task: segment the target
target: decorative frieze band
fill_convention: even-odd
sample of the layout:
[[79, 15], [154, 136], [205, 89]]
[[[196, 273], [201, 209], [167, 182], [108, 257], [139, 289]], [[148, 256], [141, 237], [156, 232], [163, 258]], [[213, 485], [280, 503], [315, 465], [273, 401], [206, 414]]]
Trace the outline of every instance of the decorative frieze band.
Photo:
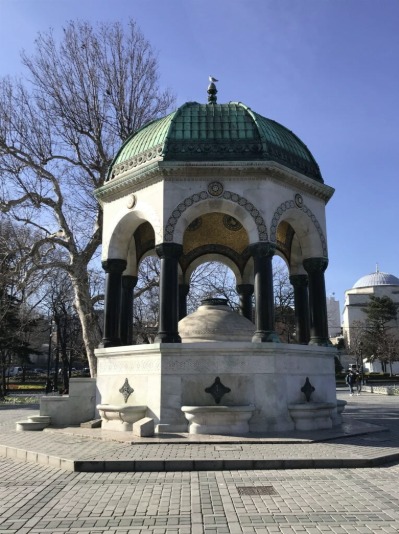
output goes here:
[[310, 209], [303, 203], [303, 199], [300, 195], [296, 195], [294, 200], [289, 200], [282, 202], [275, 212], [273, 216], [270, 230], [271, 234], [270, 242], [276, 242], [277, 238], [277, 230], [280, 219], [283, 213], [291, 209], [298, 209], [306, 214], [310, 218], [314, 225], [319, 235], [323, 251], [323, 255], [327, 257], [328, 255], [326, 238], [325, 237], [321, 227], [316, 217]]
[[257, 228], [259, 241], [268, 241], [268, 234], [265, 222], [258, 209], [249, 201], [237, 193], [223, 190], [222, 184], [215, 182], [209, 185], [208, 191], [203, 190], [188, 197], [176, 206], [166, 224], [164, 231], [164, 241], [170, 242], [173, 241], [175, 228], [182, 214], [192, 205], [207, 199], [221, 198], [237, 204], [243, 207], [253, 219]]

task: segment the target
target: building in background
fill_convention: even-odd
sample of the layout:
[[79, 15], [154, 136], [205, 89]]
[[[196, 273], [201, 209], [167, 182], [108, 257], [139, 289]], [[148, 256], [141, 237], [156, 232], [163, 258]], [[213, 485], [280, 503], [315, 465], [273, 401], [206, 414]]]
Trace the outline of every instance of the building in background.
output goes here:
[[[399, 278], [391, 274], [380, 272], [377, 267], [376, 272], [363, 276], [355, 283], [353, 287], [345, 292], [345, 303], [343, 313], [343, 334], [349, 346], [356, 344], [360, 335], [362, 327], [365, 323], [366, 319], [366, 315], [363, 311], [369, 302], [370, 296], [374, 296], [380, 298], [386, 296], [390, 298], [399, 306]], [[368, 362], [364, 362], [365, 370], [372, 372], [382, 372], [381, 363], [377, 360], [372, 363]], [[393, 365], [393, 370], [394, 374], [399, 374], [399, 361]], [[398, 319], [393, 327], [397, 330], [398, 338], [399, 336], [399, 325]]]

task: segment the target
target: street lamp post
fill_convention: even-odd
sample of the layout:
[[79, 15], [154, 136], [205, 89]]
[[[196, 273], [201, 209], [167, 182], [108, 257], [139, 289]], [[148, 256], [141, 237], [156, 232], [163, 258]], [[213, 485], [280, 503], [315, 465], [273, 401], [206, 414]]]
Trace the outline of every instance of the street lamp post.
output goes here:
[[359, 346], [360, 355], [361, 363], [361, 368], [362, 382], [364, 386], [365, 384], [364, 370], [363, 353], [363, 343], [364, 342], [360, 341]]

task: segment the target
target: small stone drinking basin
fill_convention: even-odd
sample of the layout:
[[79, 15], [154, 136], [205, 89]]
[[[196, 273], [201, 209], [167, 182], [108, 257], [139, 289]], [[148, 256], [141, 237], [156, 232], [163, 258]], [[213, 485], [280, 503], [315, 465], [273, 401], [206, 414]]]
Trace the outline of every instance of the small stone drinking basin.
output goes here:
[[289, 404], [288, 409], [291, 417], [294, 421], [296, 430], [303, 431], [325, 429], [332, 428], [333, 424], [332, 415], [333, 410], [336, 409], [336, 403], [324, 402], [309, 402], [307, 403]]
[[228, 406], [183, 406], [181, 409], [189, 423], [189, 434], [232, 435], [248, 434], [249, 430], [249, 422], [255, 409], [254, 405]]
[[102, 421], [102, 428], [106, 430], [111, 430], [128, 431], [132, 430], [132, 424], [146, 416], [147, 406], [118, 405], [108, 404], [98, 404], [97, 408], [100, 414]]

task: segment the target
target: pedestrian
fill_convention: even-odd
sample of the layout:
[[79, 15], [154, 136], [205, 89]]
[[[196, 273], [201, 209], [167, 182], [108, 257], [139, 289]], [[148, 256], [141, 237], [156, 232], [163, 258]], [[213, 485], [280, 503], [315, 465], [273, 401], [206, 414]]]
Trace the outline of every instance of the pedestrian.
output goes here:
[[355, 386], [356, 380], [355, 374], [352, 369], [349, 369], [347, 374], [346, 377], [346, 382], [348, 385], [350, 393], [350, 396], [353, 396], [353, 387]]
[[358, 372], [356, 372], [355, 379], [356, 389], [357, 395], [361, 395], [360, 394], [362, 387], [362, 377], [360, 373]]
[[50, 378], [47, 378], [46, 383], [45, 391], [46, 395], [51, 392], [52, 392], [53, 388], [53, 384]]

